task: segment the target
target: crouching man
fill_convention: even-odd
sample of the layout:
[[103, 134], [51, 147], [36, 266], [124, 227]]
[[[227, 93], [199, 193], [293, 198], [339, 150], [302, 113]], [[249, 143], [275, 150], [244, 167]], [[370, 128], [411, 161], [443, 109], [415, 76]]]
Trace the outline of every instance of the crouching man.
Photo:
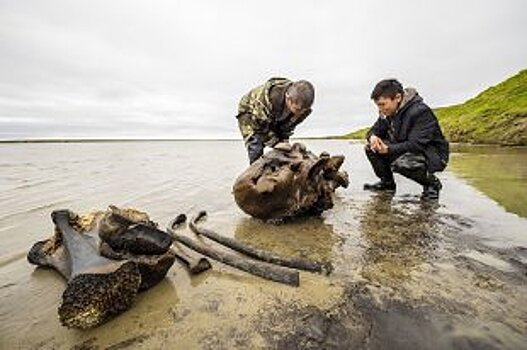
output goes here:
[[314, 88], [310, 82], [303, 80], [294, 82], [285, 78], [272, 78], [263, 84], [253, 89], [243, 96], [239, 104], [237, 117], [238, 125], [246, 146], [250, 164], [262, 156], [265, 146], [273, 147], [280, 142], [288, 141], [296, 126], [302, 122], [311, 113], [311, 109], [314, 99]]
[[418, 183], [423, 186], [422, 199], [438, 199], [442, 184], [434, 174], [445, 169], [449, 156], [449, 146], [443, 135], [435, 115], [413, 88], [405, 88], [395, 79], [381, 80], [372, 91], [371, 98], [378, 107], [380, 114], [378, 119], [367, 134], [366, 154], [376, 175], [381, 181], [364, 185], [364, 190], [395, 192], [396, 188], [393, 172], [398, 173]]

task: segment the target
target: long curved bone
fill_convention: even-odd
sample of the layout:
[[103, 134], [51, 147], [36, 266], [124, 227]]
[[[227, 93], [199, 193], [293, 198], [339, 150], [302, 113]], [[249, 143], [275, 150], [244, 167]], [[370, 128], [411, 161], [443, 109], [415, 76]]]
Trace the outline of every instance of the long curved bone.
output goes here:
[[201, 211], [189, 224], [191, 230], [198, 235], [202, 235], [222, 245], [256, 259], [277, 265], [308, 271], [317, 272], [324, 272], [329, 273], [332, 269], [331, 265], [327, 263], [316, 262], [298, 258], [287, 258], [276, 255], [271, 252], [255, 248], [249, 245], [244, 244], [228, 237], [222, 236], [211, 230], [197, 226], [198, 222], [208, 214], [204, 211]]
[[172, 236], [174, 240], [181, 243], [191, 249], [199, 253], [225, 264], [257, 276], [267, 279], [297, 287], [299, 286], [299, 273], [294, 271], [264, 263], [258, 261], [248, 260], [234, 254], [219, 251], [199, 243], [185, 236], [179, 234], [169, 226], [168, 231]]

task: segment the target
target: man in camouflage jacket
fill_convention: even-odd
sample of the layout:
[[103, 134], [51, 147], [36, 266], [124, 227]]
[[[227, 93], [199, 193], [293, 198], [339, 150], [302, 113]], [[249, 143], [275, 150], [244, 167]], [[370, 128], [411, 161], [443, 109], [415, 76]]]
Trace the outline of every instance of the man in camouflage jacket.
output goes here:
[[314, 89], [312, 84], [304, 80], [294, 82], [285, 78], [271, 78], [265, 83], [251, 90], [240, 100], [237, 117], [239, 128], [247, 148], [250, 164], [262, 156], [265, 146], [273, 147], [278, 143], [287, 141], [294, 131], [295, 127], [303, 121], [310, 113], [314, 98]]

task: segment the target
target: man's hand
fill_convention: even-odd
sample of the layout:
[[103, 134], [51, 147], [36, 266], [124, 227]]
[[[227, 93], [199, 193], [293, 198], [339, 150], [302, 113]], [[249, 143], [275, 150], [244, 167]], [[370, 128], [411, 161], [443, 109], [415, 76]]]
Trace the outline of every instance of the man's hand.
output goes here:
[[369, 141], [370, 149], [374, 152], [378, 152], [380, 148], [380, 143], [382, 143], [382, 142], [381, 138], [377, 137], [376, 135], [372, 134], [369, 139]]
[[289, 143], [288, 140], [283, 140], [273, 146], [274, 149], [287, 152], [291, 151], [292, 147]]
[[381, 154], [387, 154], [388, 152], [388, 147], [382, 140], [382, 139], [377, 136], [372, 134], [369, 139], [369, 141], [370, 149], [374, 152]]
[[387, 154], [388, 152], [388, 147], [381, 139], [378, 151], [379, 154]]

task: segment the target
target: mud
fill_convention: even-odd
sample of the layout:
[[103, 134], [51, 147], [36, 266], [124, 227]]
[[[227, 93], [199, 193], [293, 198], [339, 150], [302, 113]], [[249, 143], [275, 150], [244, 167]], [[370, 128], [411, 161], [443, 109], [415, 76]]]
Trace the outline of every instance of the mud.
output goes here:
[[266, 314], [264, 333], [269, 344], [277, 349], [525, 349], [527, 324], [525, 287], [527, 283], [525, 259], [527, 255], [524, 248], [504, 249], [490, 248], [471, 237], [463, 237], [463, 230], [472, 227], [468, 218], [438, 213], [432, 207], [418, 203], [409, 205], [403, 201], [395, 202], [389, 197], [378, 196], [373, 199], [377, 214], [374, 221], [366, 206], [361, 223], [372, 244], [366, 251], [365, 258], [370, 262], [359, 272], [363, 279], [359, 282], [343, 282], [343, 291], [337, 304], [327, 309], [294, 305], [276, 305], [276, 311]]

